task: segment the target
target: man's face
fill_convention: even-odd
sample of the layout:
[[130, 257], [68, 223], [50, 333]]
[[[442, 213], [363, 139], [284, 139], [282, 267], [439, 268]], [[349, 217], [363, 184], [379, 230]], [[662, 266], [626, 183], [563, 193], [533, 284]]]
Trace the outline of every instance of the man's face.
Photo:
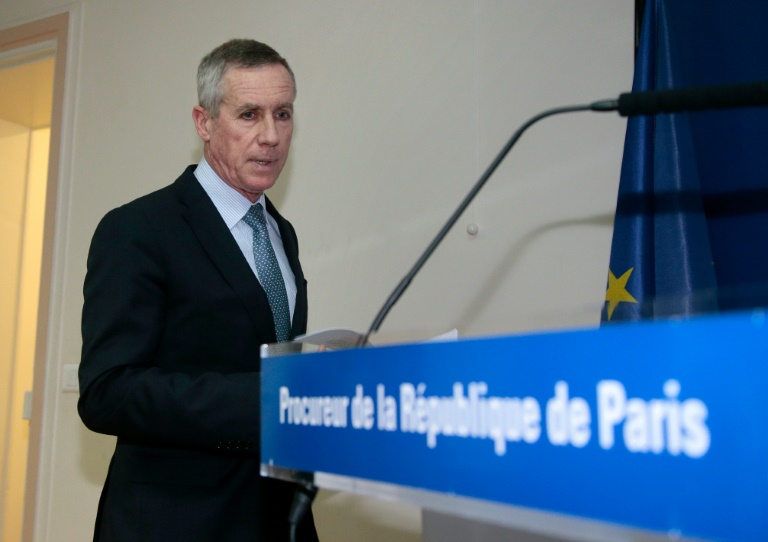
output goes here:
[[286, 162], [292, 137], [294, 88], [290, 73], [281, 65], [275, 64], [252, 68], [233, 68], [227, 70], [222, 81], [223, 97], [218, 116], [214, 118], [205, 110], [198, 106], [193, 109], [193, 116], [198, 133], [205, 142], [204, 153], [206, 160], [222, 179], [252, 202], [256, 201], [263, 192], [274, 185]]

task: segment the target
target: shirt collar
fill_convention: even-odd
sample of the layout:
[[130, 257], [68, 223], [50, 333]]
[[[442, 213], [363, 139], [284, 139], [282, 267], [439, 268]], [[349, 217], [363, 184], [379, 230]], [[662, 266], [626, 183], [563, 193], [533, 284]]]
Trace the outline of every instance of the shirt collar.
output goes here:
[[[203, 157], [194, 172], [199, 182], [210, 198], [230, 230], [235, 224], [241, 220], [253, 204], [248, 199], [222, 180]], [[261, 203], [266, 212], [265, 197], [263, 193], [255, 203]]]

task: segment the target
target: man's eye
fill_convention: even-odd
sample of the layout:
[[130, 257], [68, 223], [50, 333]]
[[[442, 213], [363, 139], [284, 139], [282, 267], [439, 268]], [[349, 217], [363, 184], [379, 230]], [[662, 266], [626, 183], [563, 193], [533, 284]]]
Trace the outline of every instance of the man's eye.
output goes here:
[[242, 118], [247, 119], [245, 120], [250, 120], [255, 118], [255, 116], [254, 112], [250, 112], [250, 111], [242, 114]]
[[291, 118], [291, 113], [289, 112], [281, 112], [277, 113], [276, 117], [281, 120], [287, 120]]

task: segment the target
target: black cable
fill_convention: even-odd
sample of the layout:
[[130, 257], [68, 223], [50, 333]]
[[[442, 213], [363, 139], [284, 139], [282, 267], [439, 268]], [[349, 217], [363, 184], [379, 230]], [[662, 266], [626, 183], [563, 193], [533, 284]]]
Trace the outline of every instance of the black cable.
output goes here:
[[309, 509], [319, 489], [313, 483], [306, 481], [296, 481], [297, 488], [295, 492], [288, 519], [290, 526], [290, 542], [296, 542], [297, 527], [306, 513]]

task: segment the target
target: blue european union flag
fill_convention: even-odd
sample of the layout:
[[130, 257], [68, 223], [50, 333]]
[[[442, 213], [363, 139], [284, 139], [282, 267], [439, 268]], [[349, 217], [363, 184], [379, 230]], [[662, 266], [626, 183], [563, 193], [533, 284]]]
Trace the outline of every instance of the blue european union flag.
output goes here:
[[[768, 251], [762, 241], [768, 233], [768, 107], [724, 111], [635, 117], [628, 120], [616, 213], [603, 321], [631, 320], [684, 315], [768, 304]], [[763, 80], [768, 79], [768, 3], [763, 0], [742, 0], [731, 4], [712, 0], [649, 0], [646, 6], [636, 60], [633, 91], [656, 90]]]

